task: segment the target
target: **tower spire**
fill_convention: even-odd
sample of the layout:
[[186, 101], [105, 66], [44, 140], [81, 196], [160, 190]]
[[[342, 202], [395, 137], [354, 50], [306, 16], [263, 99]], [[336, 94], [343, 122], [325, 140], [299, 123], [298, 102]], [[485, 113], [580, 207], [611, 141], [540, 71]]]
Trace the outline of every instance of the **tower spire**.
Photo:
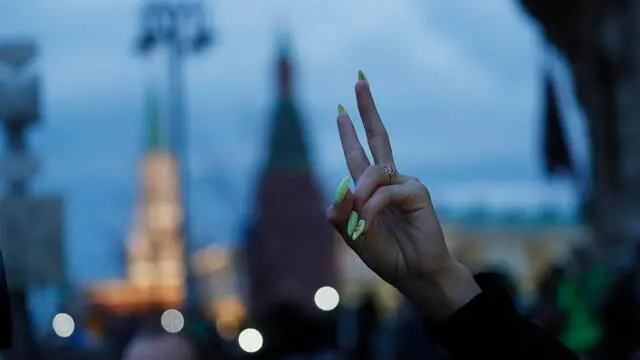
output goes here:
[[292, 95], [292, 69], [290, 55], [290, 41], [287, 33], [279, 33], [277, 47], [278, 52], [277, 65], [277, 85], [279, 96], [274, 115], [271, 132], [269, 152], [268, 170], [287, 173], [303, 172], [311, 170], [307, 140], [299, 112]]
[[146, 118], [147, 125], [146, 134], [147, 138], [146, 147], [146, 152], [160, 151], [165, 149], [165, 145], [162, 124], [160, 114], [160, 107], [156, 85], [151, 84], [147, 86], [146, 95]]
[[283, 99], [290, 99], [292, 95], [292, 84], [290, 42], [289, 34], [283, 31], [280, 31], [277, 39], [278, 52], [277, 73], [277, 84], [280, 95]]

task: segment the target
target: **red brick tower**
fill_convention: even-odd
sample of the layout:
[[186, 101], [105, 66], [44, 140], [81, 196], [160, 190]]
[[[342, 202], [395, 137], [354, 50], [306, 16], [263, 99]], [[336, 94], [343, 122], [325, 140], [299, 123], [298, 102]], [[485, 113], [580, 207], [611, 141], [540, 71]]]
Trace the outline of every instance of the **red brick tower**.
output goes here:
[[277, 63], [277, 88], [278, 97], [274, 112], [268, 151], [268, 158], [259, 180], [253, 218], [248, 233], [246, 253], [249, 297], [249, 314], [252, 319], [259, 320], [279, 304], [288, 303], [305, 311], [318, 311], [314, 304], [314, 293], [322, 286], [337, 286], [337, 275], [334, 237], [325, 217], [323, 197], [315, 180], [306, 137], [293, 96], [291, 64], [287, 41], [281, 41]]

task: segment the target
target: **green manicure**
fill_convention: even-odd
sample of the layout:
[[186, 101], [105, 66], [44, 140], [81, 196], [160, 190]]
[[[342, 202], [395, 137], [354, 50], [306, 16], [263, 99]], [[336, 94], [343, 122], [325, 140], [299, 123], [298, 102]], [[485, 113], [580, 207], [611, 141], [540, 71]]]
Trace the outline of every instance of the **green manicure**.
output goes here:
[[357, 225], [359, 216], [358, 216], [357, 212], [353, 211], [352, 211], [349, 216], [347, 226], [347, 234], [350, 238], [352, 236]]
[[336, 188], [334, 204], [338, 204], [343, 201], [347, 193], [347, 191], [349, 187], [348, 185], [350, 178], [349, 176], [345, 176], [340, 183], [337, 189]]
[[366, 75], [361, 71], [358, 71], [358, 80], [362, 81], [366, 81], [368, 82]]
[[366, 221], [362, 219], [360, 219], [357, 224], [354, 231], [352, 236], [352, 240], [356, 241], [358, 237], [364, 232], [366, 224]]

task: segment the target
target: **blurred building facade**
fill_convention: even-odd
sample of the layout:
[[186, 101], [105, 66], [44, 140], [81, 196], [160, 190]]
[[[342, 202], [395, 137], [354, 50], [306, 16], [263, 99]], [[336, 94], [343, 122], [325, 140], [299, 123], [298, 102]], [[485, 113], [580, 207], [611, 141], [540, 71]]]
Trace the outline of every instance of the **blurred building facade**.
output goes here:
[[500, 270], [508, 273], [523, 296], [535, 296], [538, 282], [551, 266], [562, 266], [575, 247], [592, 241], [591, 231], [580, 221], [577, 209], [568, 207], [559, 199], [540, 193], [529, 196], [523, 195], [503, 198], [497, 201], [481, 194], [467, 198], [464, 204], [443, 206], [438, 209], [442, 221], [447, 243], [456, 258], [476, 272], [490, 270]]
[[246, 301], [243, 297], [242, 281], [243, 273], [239, 266], [241, 262], [238, 258], [240, 254], [237, 249], [218, 244], [213, 244], [195, 252], [192, 261], [195, 273], [198, 279], [198, 286], [201, 297], [200, 301], [204, 306], [204, 311], [215, 321], [217, 330], [221, 337], [225, 339], [233, 339], [238, 333], [246, 318]]
[[247, 233], [245, 256], [248, 284], [248, 297], [249, 317], [259, 320], [280, 304], [287, 303], [305, 311], [315, 311], [314, 294], [321, 286], [337, 286], [336, 251], [333, 232], [325, 218], [323, 196], [315, 179], [309, 152], [309, 147], [292, 88], [292, 68], [288, 41], [281, 41], [277, 62], [277, 89], [278, 97], [271, 128], [267, 160], [258, 183], [253, 215]]

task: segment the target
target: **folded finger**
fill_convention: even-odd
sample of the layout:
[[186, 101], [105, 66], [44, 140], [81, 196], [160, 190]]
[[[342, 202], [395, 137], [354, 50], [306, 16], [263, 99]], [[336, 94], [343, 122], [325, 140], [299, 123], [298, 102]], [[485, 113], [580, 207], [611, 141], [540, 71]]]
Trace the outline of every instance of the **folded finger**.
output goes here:
[[372, 195], [376, 189], [382, 186], [389, 185], [390, 180], [388, 175], [385, 172], [383, 167], [378, 165], [369, 165], [359, 179], [354, 190], [355, 206], [356, 210], [362, 209], [364, 205]]
[[414, 193], [411, 186], [400, 184], [394, 184], [377, 188], [365, 203], [360, 213], [361, 217], [365, 220], [367, 227], [374, 222], [376, 217], [380, 214], [380, 212], [392, 204], [396, 204], [400, 205], [410, 200]]

